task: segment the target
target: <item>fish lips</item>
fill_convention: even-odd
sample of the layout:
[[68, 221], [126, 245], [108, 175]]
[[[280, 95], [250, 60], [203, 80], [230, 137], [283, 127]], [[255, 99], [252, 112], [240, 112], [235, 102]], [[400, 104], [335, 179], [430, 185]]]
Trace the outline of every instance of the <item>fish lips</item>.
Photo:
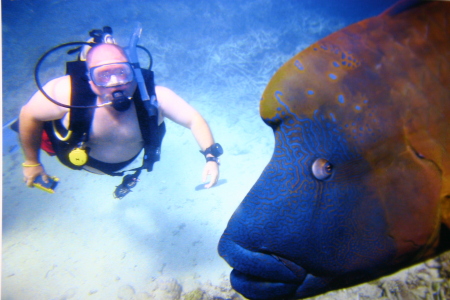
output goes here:
[[220, 254], [234, 270], [231, 273], [230, 280], [234, 289], [249, 299], [280, 299], [280, 297], [286, 297], [293, 296], [298, 288], [304, 281], [308, 274], [304, 269], [291, 261], [271, 253], [257, 252], [246, 249], [233, 241], [223, 236], [220, 241], [218, 249]]
[[262, 300], [289, 299], [294, 298], [296, 291], [300, 285], [298, 284], [279, 282], [267, 281], [266, 279], [246, 274], [233, 269], [230, 276], [230, 280], [231, 284], [234, 289], [245, 297], [249, 299], [256, 300]]

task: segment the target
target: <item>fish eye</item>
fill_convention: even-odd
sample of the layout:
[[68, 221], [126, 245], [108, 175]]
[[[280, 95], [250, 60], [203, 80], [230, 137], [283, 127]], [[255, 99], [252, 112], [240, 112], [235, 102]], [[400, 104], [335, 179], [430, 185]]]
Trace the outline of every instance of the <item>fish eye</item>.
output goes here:
[[312, 172], [315, 178], [319, 180], [323, 180], [327, 179], [332, 175], [333, 167], [331, 163], [327, 160], [323, 158], [317, 158], [312, 165]]

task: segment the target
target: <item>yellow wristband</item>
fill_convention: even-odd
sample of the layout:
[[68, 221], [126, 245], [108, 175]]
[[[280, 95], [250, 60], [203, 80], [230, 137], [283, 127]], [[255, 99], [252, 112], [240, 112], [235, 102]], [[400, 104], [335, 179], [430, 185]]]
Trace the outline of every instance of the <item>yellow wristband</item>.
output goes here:
[[25, 167], [34, 167], [41, 166], [41, 164], [40, 163], [34, 164], [28, 164], [22, 163], [22, 166]]

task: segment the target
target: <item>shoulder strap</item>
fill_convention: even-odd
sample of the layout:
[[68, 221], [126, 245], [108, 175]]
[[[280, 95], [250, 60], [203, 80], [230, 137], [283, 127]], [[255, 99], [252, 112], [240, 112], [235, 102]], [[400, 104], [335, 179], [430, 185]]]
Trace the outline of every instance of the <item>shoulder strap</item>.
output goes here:
[[[44, 129], [49, 137], [58, 158], [63, 164], [70, 168], [79, 170], [82, 167], [73, 165], [70, 161], [68, 157], [69, 152], [72, 151], [74, 146], [81, 142], [85, 133], [87, 139], [92, 121], [94, 109], [79, 108], [77, 109], [71, 108], [69, 111], [69, 124], [68, 129], [73, 132], [68, 140], [62, 141], [55, 134], [54, 130], [56, 130], [63, 135], [66, 135], [67, 131], [60, 120], [45, 122], [44, 125]], [[81, 106], [94, 105], [96, 100], [96, 96], [91, 90], [88, 81], [86, 63], [81, 61], [66, 62], [66, 74], [71, 76], [71, 105]]]
[[[145, 150], [144, 160], [142, 168], [147, 169], [147, 171], [152, 171], [154, 163], [160, 159], [161, 144], [165, 133], [165, 124], [158, 125], [158, 114], [154, 115], [149, 113], [145, 104], [141, 99], [139, 90], [137, 89], [134, 96], [137, 114], [141, 131], [144, 141], [144, 152]], [[150, 97], [156, 97], [153, 71], [142, 69], [147, 91]]]
[[[160, 159], [160, 152], [162, 140], [165, 134], [165, 124], [158, 125], [158, 115], [150, 116], [145, 105], [140, 96], [138, 88], [133, 97], [135, 102], [139, 125], [144, 141], [144, 160], [141, 168], [152, 171], [154, 163]], [[92, 92], [88, 81], [86, 64], [82, 61], [73, 61], [66, 64], [67, 74], [71, 76], [71, 105], [78, 106], [85, 106], [94, 105], [96, 100], [96, 95]], [[71, 108], [69, 112], [69, 125], [68, 129], [72, 131], [72, 135], [69, 141], [64, 142], [68, 146], [77, 144], [83, 139], [83, 135], [86, 134], [86, 141], [88, 140], [88, 136], [93, 118], [94, 108]], [[153, 72], [149, 70], [142, 70], [148, 92], [150, 96], [156, 96], [153, 76]], [[66, 153], [63, 155], [58, 155], [58, 157], [62, 156], [67, 157]], [[69, 166], [68, 159], [64, 164]], [[70, 166], [72, 169], [77, 167]]]
[[[84, 106], [95, 105], [96, 96], [92, 91], [89, 84], [89, 80], [87, 74], [87, 69], [85, 61], [78, 61], [67, 62], [66, 67], [66, 74], [71, 76], [71, 105], [78, 106]], [[71, 108], [69, 112], [69, 125], [68, 129], [72, 131], [72, 137], [74, 142], [77, 143], [81, 141], [81, 139], [85, 133], [87, 140], [93, 117], [94, 108]]]

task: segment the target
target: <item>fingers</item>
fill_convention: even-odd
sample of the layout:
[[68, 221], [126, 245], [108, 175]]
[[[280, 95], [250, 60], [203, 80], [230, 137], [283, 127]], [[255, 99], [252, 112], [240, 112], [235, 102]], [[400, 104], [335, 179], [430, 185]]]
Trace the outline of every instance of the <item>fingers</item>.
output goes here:
[[217, 177], [213, 178], [212, 178], [210, 182], [211, 183], [209, 183], [204, 186], [207, 190], [208, 189], [213, 186], [217, 183]]
[[202, 179], [203, 181], [201, 182], [206, 182], [209, 174], [211, 177], [211, 179], [209, 183], [204, 186], [207, 190], [208, 189], [216, 184], [218, 180], [219, 175], [219, 171], [218, 166], [215, 162], [208, 162], [205, 167], [203, 173]]
[[41, 173], [42, 178], [45, 183], [48, 183], [49, 181], [49, 176], [45, 173]]
[[26, 183], [27, 187], [33, 187], [33, 184], [35, 177], [34, 178], [32, 177], [24, 177], [24, 182]]
[[24, 179], [25, 182], [28, 187], [33, 187], [33, 184], [35, 180], [39, 175], [39, 174], [37, 175], [29, 176], [25, 176]]
[[35, 166], [31, 167], [25, 167], [23, 168], [24, 180], [25, 184], [29, 187], [33, 187], [34, 182], [38, 176], [42, 176], [42, 178], [47, 184], [49, 179], [48, 176], [44, 170], [42, 166]]

